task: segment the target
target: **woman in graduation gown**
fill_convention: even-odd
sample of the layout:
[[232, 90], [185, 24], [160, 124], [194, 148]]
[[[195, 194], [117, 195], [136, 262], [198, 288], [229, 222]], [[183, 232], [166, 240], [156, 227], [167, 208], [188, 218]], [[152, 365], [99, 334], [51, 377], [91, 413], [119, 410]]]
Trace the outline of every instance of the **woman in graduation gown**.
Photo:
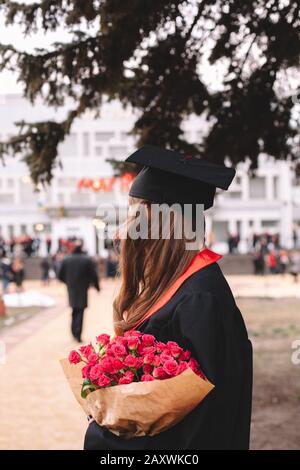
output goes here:
[[[121, 241], [120, 263], [121, 283], [120, 292], [114, 303], [114, 322], [117, 335], [136, 327], [141, 332], [154, 335], [161, 342], [175, 341], [183, 348], [191, 351], [193, 357], [198, 361], [203, 372], [215, 387], [204, 400], [178, 424], [158, 435], [123, 439], [113, 434], [93, 421], [88, 425], [84, 445], [85, 450], [151, 450], [249, 449], [252, 389], [252, 350], [243, 319], [217, 261], [221, 257], [204, 247], [202, 240], [196, 248], [187, 249], [188, 229], [179, 240], [175, 235], [178, 224], [184, 224], [189, 217], [178, 218], [175, 210], [171, 218], [170, 239], [163, 238], [161, 231], [157, 239], [134, 239], [128, 236], [130, 226], [135, 220], [136, 214], [129, 217], [127, 225], [127, 237]], [[135, 179], [130, 191], [131, 208], [141, 204], [146, 210], [149, 224], [153, 203], [162, 204], [170, 208], [173, 203], [183, 207], [185, 203], [193, 205], [192, 225], [195, 230], [195, 209], [199, 204], [205, 210], [212, 206], [216, 187], [227, 189], [234, 176], [234, 169], [194, 159], [186, 158], [176, 152], [146, 145], [130, 156], [127, 161], [144, 165], [143, 169]], [[160, 299], [167, 296], [168, 300], [159, 306]], [[155, 311], [153, 315], [146, 317], [151, 308]]]

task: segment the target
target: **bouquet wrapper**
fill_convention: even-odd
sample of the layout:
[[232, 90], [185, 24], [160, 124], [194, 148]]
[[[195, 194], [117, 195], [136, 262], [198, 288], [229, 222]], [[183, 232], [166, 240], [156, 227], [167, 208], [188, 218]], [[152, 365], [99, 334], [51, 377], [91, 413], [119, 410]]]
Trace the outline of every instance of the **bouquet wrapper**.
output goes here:
[[81, 396], [82, 377], [81, 372], [82, 364], [71, 365], [67, 359], [61, 359], [61, 364], [72, 391], [75, 397], [87, 415], [91, 415], [98, 424], [105, 427], [114, 434], [126, 439], [146, 435], [152, 436], [164, 431], [178, 423], [200, 403], [214, 387], [212, 383], [199, 377], [189, 368], [181, 374], [169, 379], [144, 382], [136, 382], [99, 389], [88, 394], [84, 400]]

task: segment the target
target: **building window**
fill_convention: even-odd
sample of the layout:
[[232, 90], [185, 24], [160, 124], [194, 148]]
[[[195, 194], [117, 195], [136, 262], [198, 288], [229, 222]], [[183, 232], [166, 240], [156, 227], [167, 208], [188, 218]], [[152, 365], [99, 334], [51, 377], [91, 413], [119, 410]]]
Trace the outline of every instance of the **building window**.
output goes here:
[[89, 156], [90, 154], [90, 134], [86, 132], [84, 132], [83, 135], [83, 153], [85, 156]]
[[14, 187], [14, 182], [15, 182], [13, 178], [7, 178], [6, 183], [7, 188], [11, 188]]
[[14, 203], [14, 195], [11, 193], [4, 193], [0, 194], [0, 204]]
[[101, 156], [103, 152], [103, 148], [98, 146], [96, 146], [95, 149], [95, 155], [97, 156]]
[[90, 202], [90, 194], [86, 193], [77, 192], [72, 194], [70, 200], [72, 204], [80, 204], [78, 205], [85, 204], [89, 204]]
[[78, 152], [78, 148], [77, 135], [75, 134], [69, 134], [65, 139], [59, 146], [59, 155], [63, 157], [72, 157], [77, 156]]
[[69, 177], [71, 178], [64, 177], [66, 178], [61, 177], [63, 178], [58, 178], [57, 183], [58, 181], [58, 186], [61, 187], [69, 188], [76, 187], [77, 181], [77, 179], [75, 178]]
[[64, 204], [65, 202], [65, 195], [62, 193], [57, 193], [57, 202], [61, 204]]
[[99, 142], [99, 141], [106, 142], [110, 140], [114, 137], [114, 132], [96, 132], [95, 135], [95, 140]]
[[250, 198], [257, 199], [264, 199], [266, 196], [266, 181], [265, 177], [255, 177], [249, 179], [249, 194]]
[[279, 186], [279, 176], [275, 176], [274, 179], [274, 198], [277, 199], [278, 199], [280, 195]]
[[278, 221], [274, 220], [262, 220], [261, 223], [261, 227], [265, 229], [278, 228]]
[[121, 158], [127, 156], [128, 151], [127, 148], [128, 147], [120, 146], [110, 146], [108, 150], [109, 150], [109, 153], [110, 157], [115, 158]]
[[15, 233], [14, 226], [12, 225], [8, 225], [8, 230], [9, 238], [15, 237], [14, 236], [14, 231]]
[[227, 198], [232, 199], [237, 199], [237, 200], [242, 198], [242, 194], [241, 191], [228, 191], [230, 192], [226, 193]]
[[213, 224], [213, 232], [214, 240], [217, 242], [223, 242], [227, 240], [228, 236], [228, 222], [226, 221], [214, 221]]

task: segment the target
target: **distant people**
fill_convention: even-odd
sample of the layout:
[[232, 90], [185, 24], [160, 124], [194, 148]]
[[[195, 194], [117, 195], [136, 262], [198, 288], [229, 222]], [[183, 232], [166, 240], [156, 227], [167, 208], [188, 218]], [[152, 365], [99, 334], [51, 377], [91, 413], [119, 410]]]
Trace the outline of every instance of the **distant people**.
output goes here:
[[240, 238], [238, 234], [229, 234], [227, 242], [228, 242], [228, 250], [230, 254], [237, 253], [238, 251], [238, 247], [240, 240]]
[[265, 261], [263, 253], [260, 251], [254, 253], [253, 261], [254, 267], [254, 274], [257, 275], [264, 275], [265, 273]]
[[50, 258], [44, 257], [41, 262], [40, 264], [41, 270], [41, 278], [42, 282], [44, 285], [48, 285], [50, 281], [50, 273], [51, 265], [49, 259]]
[[270, 273], [275, 274], [278, 272], [278, 269], [276, 252], [272, 250], [267, 255], [267, 265]]
[[257, 243], [258, 243], [260, 238], [259, 235], [258, 235], [255, 233], [253, 233], [252, 240], [252, 248], [255, 250], [257, 247]]
[[298, 278], [300, 270], [300, 256], [299, 252], [295, 251], [293, 251], [290, 255], [290, 262], [289, 271], [290, 273], [293, 277], [295, 282], [298, 282]]
[[8, 291], [10, 282], [12, 281], [13, 277], [11, 262], [10, 258], [8, 257], [7, 256], [5, 251], [4, 250], [0, 265], [1, 271], [2, 282], [3, 290], [3, 294], [6, 294]]
[[17, 292], [21, 292], [23, 289], [24, 273], [25, 275], [24, 267], [24, 263], [21, 257], [22, 256], [17, 256], [13, 261], [12, 265], [13, 279], [15, 283]]
[[289, 265], [290, 260], [289, 259], [288, 253], [285, 249], [281, 249], [279, 252], [279, 271], [281, 274], [285, 274]]
[[48, 256], [51, 252], [52, 242], [52, 239], [50, 235], [49, 234], [46, 238], [46, 249]]
[[118, 263], [118, 258], [114, 250], [112, 248], [108, 250], [108, 256], [106, 262], [106, 274], [108, 278], [113, 278], [115, 277], [117, 273]]
[[0, 258], [4, 257], [5, 253], [6, 253], [5, 246], [5, 241], [1, 235], [0, 237]]
[[294, 226], [293, 229], [292, 235], [293, 243], [293, 247], [296, 248], [297, 248], [298, 244], [298, 232], [296, 226]]
[[100, 291], [99, 282], [96, 266], [92, 259], [88, 255], [83, 252], [82, 244], [80, 241], [75, 247], [72, 254], [67, 256], [62, 260], [58, 270], [58, 279], [65, 283], [67, 287], [69, 300], [69, 304], [72, 309], [72, 316], [71, 331], [73, 336], [76, 341], [81, 342], [81, 338], [83, 321], [84, 311], [88, 304], [88, 290], [91, 285], [95, 287], [97, 291]]

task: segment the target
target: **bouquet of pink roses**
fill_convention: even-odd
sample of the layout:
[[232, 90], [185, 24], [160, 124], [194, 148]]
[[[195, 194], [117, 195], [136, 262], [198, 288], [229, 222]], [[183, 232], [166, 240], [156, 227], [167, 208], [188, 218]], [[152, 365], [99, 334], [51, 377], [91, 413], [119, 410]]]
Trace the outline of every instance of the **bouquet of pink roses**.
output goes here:
[[125, 438], [144, 435], [153, 435], [169, 428], [179, 421], [204, 399], [214, 386], [209, 382], [201, 371], [199, 365], [195, 359], [191, 358], [191, 353], [182, 349], [178, 344], [172, 341], [165, 343], [157, 341], [154, 336], [136, 331], [130, 331], [121, 336], [110, 339], [109, 335], [103, 334], [96, 338], [97, 343], [95, 347], [91, 344], [82, 347], [77, 351], [71, 351], [67, 360], [62, 361], [64, 370], [76, 397], [87, 413], [93, 417], [99, 425], [105, 426], [112, 432]]

